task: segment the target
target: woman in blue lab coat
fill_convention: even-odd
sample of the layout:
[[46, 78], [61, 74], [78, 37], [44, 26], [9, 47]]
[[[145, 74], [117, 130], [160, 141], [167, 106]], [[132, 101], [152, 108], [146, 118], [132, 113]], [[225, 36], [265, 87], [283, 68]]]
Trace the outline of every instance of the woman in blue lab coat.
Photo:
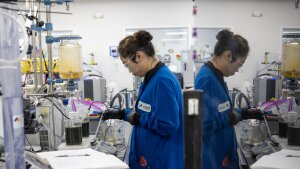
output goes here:
[[129, 159], [129, 165], [131, 169], [184, 169], [183, 122], [183, 101], [181, 88], [178, 81], [173, 73], [162, 63], [155, 56], [155, 51], [152, 42], [152, 35], [146, 31], [139, 31], [121, 40], [119, 44], [119, 49], [120, 58], [125, 67], [135, 76], [145, 77], [140, 87], [138, 97], [135, 106], [135, 110], [131, 111], [127, 110], [123, 111], [112, 111], [108, 112], [103, 115], [103, 119], [117, 118], [126, 120], [133, 125]]
[[257, 114], [257, 119], [261, 117], [260, 113], [245, 109], [239, 114], [234, 111], [228, 93], [228, 89], [223, 77], [228, 77], [234, 75], [244, 63], [247, 57], [249, 50], [248, 41], [242, 37], [228, 30], [223, 30], [218, 33], [216, 37], [218, 41], [217, 42], [214, 49], [214, 57], [208, 62], [201, 67], [195, 79], [195, 89], [203, 89], [203, 103], [202, 130], [203, 134], [202, 141], [202, 167], [205, 169], [237, 169], [238, 167], [237, 143], [236, 136], [233, 125], [235, 125], [240, 120], [249, 118], [248, 115]]

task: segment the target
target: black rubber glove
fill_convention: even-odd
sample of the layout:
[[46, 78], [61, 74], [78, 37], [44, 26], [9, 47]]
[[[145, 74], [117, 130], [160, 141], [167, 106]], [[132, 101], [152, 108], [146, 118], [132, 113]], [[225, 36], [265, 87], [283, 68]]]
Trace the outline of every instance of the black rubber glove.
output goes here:
[[114, 119], [118, 119], [123, 120], [125, 116], [125, 111], [123, 108], [122, 110], [116, 109], [110, 109], [108, 110], [107, 110], [103, 113], [102, 118], [102, 120]]
[[132, 125], [136, 125], [140, 124], [140, 113], [139, 113], [134, 110], [129, 114], [127, 116], [127, 121]]
[[229, 120], [232, 125], [236, 125], [239, 121], [243, 120], [241, 114], [240, 114], [234, 110], [232, 112], [228, 113]]
[[263, 120], [263, 115], [264, 117], [263, 111], [262, 111], [259, 109], [255, 108], [251, 108], [249, 109], [243, 108], [242, 110], [241, 108], [241, 113], [240, 113], [243, 120], [248, 119], [252, 119]]

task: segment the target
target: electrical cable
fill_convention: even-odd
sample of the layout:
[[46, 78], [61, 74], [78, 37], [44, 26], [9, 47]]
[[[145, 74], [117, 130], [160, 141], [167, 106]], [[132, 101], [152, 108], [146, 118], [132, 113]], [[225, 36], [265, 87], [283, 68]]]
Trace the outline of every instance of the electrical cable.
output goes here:
[[[47, 130], [51, 132], [52, 133], [53, 133], [53, 129], [52, 131], [47, 125], [42, 122], [40, 122], [46, 129]], [[60, 136], [55, 133], [55, 136], [60, 139], [63, 140], [64, 140], [64, 138]], [[41, 115], [40, 118], [42, 118]]]
[[235, 106], [239, 108], [240, 110], [241, 108], [242, 98], [244, 98], [246, 102], [247, 106], [247, 108], [250, 108], [250, 102], [244, 93], [240, 92], [236, 95], [235, 100]]
[[90, 105], [88, 109], [88, 111], [89, 111], [94, 103], [102, 103], [106, 108], [107, 111], [109, 109], [105, 103], [100, 101], [93, 101]]
[[53, 104], [65, 118], [70, 119], [70, 118], [65, 115], [62, 111], [51, 99], [47, 98], [45, 99], [47, 99], [51, 102], [53, 102]]
[[256, 75], [256, 77], [267, 76], [276, 76], [269, 73], [264, 73], [262, 74]]
[[92, 74], [88, 74], [88, 76], [91, 76], [89, 77], [94, 76], [102, 78], [104, 78], [100, 75]]
[[111, 126], [111, 124], [109, 124], [106, 129], [105, 131], [104, 138], [103, 139], [105, 143], [106, 135], [108, 130]]
[[97, 136], [97, 135], [100, 125], [102, 122], [102, 117], [104, 116], [101, 116], [99, 120], [95, 134], [96, 138]]
[[110, 102], [110, 107], [113, 107], [113, 105], [116, 99], [118, 98], [119, 104], [119, 109], [121, 109], [122, 103], [121, 104], [122, 100], [122, 97], [120, 93], [117, 93], [112, 99], [111, 104]]
[[[44, 83], [41, 88], [36, 92], [39, 93], [42, 88], [43, 90], [44, 86], [48, 83]], [[34, 90], [35, 90], [35, 89], [34, 88]], [[34, 91], [33, 90], [33, 92], [34, 92]]]
[[265, 115], [262, 117], [264, 117], [264, 121], [266, 125], [267, 129], [267, 132], [270, 140], [274, 146], [278, 146], [279, 143], [274, 141], [272, 138], [271, 132], [267, 121]]
[[47, 64], [44, 53], [42, 49], [39, 50], [42, 50], [42, 56], [45, 64], [45, 68], [48, 74], [48, 72], [49, 72]]
[[275, 101], [266, 101], [262, 103], [259, 107], [261, 108], [265, 103], [269, 103], [270, 102], [275, 105], [278, 111], [279, 112], [280, 112], [280, 108], [279, 107]]
[[29, 144], [32, 151], [34, 151], [34, 150], [26, 135], [25, 134], [25, 138], [26, 140]]

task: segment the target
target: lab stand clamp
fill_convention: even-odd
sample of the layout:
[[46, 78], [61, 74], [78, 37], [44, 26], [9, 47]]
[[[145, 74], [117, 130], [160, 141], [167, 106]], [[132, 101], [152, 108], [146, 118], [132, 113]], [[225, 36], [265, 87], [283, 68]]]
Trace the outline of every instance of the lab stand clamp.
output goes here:
[[[38, 25], [31, 25], [31, 29], [37, 31], [51, 31], [53, 30], [53, 26], [52, 23], [45, 23], [45, 26], [44, 28], [42, 27], [44, 24], [43, 22], [38, 22]], [[45, 6], [49, 5], [49, 6], [53, 4], [53, 3], [61, 5], [61, 4], [66, 3], [67, 9], [68, 11], [69, 7], [69, 4], [67, 4], [74, 1], [72, 0], [44, 0], [44, 5], [47, 5]]]
[[69, 80], [67, 81], [67, 85], [66, 89], [69, 91], [76, 91], [74, 90], [78, 89], [78, 83], [74, 80]]
[[63, 35], [61, 36], [56, 37], [50, 36], [46, 36], [46, 43], [50, 43], [59, 42], [65, 40], [76, 40], [81, 39], [83, 38], [78, 35]]
[[63, 4], [65, 2], [66, 3], [73, 2], [73, 0], [44, 0], [44, 4], [47, 5], [52, 5], [54, 3], [59, 4]]

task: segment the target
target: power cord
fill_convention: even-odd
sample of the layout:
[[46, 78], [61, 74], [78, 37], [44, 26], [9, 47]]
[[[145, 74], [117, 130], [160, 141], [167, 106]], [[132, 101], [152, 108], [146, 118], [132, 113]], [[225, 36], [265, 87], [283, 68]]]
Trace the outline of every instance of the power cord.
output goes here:
[[104, 138], [103, 137], [104, 143], [106, 139], [106, 135], [108, 130], [111, 126], [111, 124], [109, 124], [109, 127], [108, 125], [105, 131]]
[[[41, 122], [43, 119], [41, 115], [40, 117], [41, 119], [40, 122], [46, 129], [47, 130], [51, 132], [52, 133], [53, 133], [53, 129], [52, 131], [47, 125], [42, 122]], [[55, 136], [60, 139], [63, 140], [64, 140], [64, 138], [60, 136], [55, 133]]]
[[90, 105], [88, 109], [88, 111], [89, 111], [94, 103], [99, 103], [103, 104], [106, 108], [107, 111], [109, 109], [106, 104], [100, 101], [93, 101]]
[[62, 111], [51, 99], [47, 98], [45, 99], [47, 99], [51, 102], [53, 102], [53, 104], [65, 118], [70, 119], [70, 118], [65, 115]]
[[279, 144], [279, 143], [273, 140], [270, 130], [268, 123], [266, 119], [266, 118], [265, 114], [263, 117], [264, 119], [265, 125], [266, 123], [267, 131], [268, 135], [271, 142], [273, 146], [278, 146]]
[[32, 150], [34, 153], [34, 150], [26, 135], [25, 134], [25, 138], [28, 143], [29, 143], [31, 149], [30, 152]]

